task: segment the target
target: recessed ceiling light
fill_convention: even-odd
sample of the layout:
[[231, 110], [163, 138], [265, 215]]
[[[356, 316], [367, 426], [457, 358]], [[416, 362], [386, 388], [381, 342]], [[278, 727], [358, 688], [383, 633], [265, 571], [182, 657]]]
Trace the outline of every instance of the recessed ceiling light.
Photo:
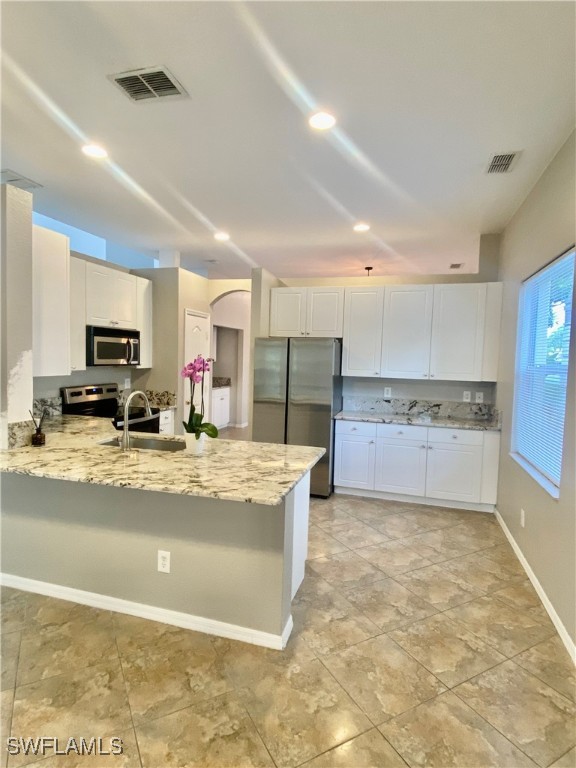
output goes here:
[[86, 155], [92, 158], [101, 159], [107, 157], [107, 151], [102, 147], [98, 145], [94, 144], [89, 144], [82, 147], [82, 152]]
[[353, 230], [356, 232], [365, 232], [370, 230], [370, 226], [368, 223], [364, 222], [359, 222], [354, 225]]
[[332, 114], [325, 112], [321, 111], [313, 114], [309, 119], [309, 125], [313, 128], [317, 130], [326, 130], [331, 128], [336, 124], [336, 119]]
[[225, 242], [229, 240], [231, 236], [227, 233], [223, 231], [217, 231], [219, 232], [214, 233], [214, 239], [221, 242]]

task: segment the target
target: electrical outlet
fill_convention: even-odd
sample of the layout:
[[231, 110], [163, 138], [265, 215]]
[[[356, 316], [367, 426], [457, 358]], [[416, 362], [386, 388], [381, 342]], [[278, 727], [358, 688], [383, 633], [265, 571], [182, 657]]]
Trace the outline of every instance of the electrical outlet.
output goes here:
[[164, 573], [170, 573], [170, 552], [168, 551], [158, 550], [158, 560], [157, 571]]
[[520, 513], [520, 521], [521, 527], [525, 528], [525, 513], [524, 509], [521, 508]]
[[482, 404], [484, 401], [484, 396], [482, 392], [476, 392], [475, 395], [475, 402], [478, 404]]
[[471, 402], [471, 391], [464, 391], [463, 394], [463, 402]]
[[384, 390], [384, 397], [386, 398], [390, 398], [392, 393], [391, 392], [391, 387], [385, 387]]
[[130, 389], [131, 387], [131, 380], [128, 376], [124, 381], [124, 389]]

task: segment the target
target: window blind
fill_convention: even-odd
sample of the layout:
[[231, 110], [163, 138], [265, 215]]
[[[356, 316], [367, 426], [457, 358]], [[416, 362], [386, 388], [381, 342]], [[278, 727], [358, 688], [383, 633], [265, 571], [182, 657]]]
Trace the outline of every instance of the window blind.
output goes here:
[[575, 252], [570, 251], [524, 282], [520, 295], [518, 341], [515, 378], [514, 409], [513, 450], [558, 488], [560, 483], [567, 385], [569, 345], [572, 316]]

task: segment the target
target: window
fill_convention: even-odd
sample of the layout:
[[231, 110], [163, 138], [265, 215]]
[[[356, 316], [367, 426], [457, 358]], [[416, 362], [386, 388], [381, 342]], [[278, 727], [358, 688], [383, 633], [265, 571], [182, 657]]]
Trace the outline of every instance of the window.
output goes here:
[[568, 369], [568, 363], [574, 277], [575, 251], [571, 250], [525, 281], [521, 290], [519, 306], [519, 321], [514, 400], [513, 455], [532, 476], [554, 496], [558, 497], [560, 482]]

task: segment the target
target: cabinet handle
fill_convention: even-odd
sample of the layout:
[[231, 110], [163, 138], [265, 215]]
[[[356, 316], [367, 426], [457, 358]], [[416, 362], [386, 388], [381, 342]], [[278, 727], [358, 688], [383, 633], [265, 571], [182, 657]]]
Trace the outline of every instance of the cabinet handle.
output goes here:
[[429, 445], [428, 446], [428, 450], [432, 450], [433, 448], [433, 446]]
[[357, 429], [358, 428], [355, 427], [351, 428], [351, 431], [357, 431]]
[[458, 439], [458, 435], [454, 434], [452, 436], [453, 439]]
[[310, 335], [310, 332], [306, 332], [306, 335]]
[[373, 440], [369, 441], [369, 444], [374, 444], [374, 442], [376, 441]]
[[422, 377], [423, 377], [427, 378], [428, 376], [428, 374], [426, 373], [422, 373]]
[[300, 332], [301, 335], [305, 335], [305, 332], [301, 331], [303, 332]]
[[379, 371], [375, 371], [374, 374], [375, 376], [379, 376]]
[[400, 435], [404, 434], [403, 431], [400, 430], [396, 433]]
[[427, 447], [426, 444], [422, 444], [420, 447], [421, 449], [425, 449]]
[[430, 376], [430, 378], [434, 378], [435, 376], [435, 374], [431, 373]]

